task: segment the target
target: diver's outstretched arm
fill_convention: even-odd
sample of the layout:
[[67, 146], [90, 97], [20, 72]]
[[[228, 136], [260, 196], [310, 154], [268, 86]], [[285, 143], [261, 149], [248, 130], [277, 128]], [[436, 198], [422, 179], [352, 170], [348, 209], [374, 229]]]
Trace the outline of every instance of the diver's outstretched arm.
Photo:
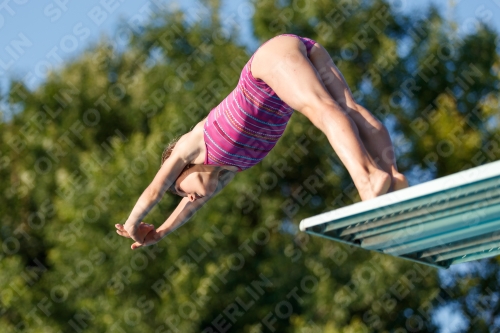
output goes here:
[[[153, 245], [185, 223], [209, 200], [221, 191], [226, 186], [231, 182], [235, 175], [233, 172], [225, 172], [219, 177], [219, 181], [216, 189], [212, 195], [204, 197], [191, 201], [188, 197], [184, 197], [179, 203], [176, 208], [162, 225], [158, 229], [149, 231], [145, 238], [132, 244], [131, 249], [135, 249], [142, 246]], [[118, 233], [122, 236], [132, 238], [126, 229], [124, 225], [117, 224], [116, 226]]]
[[144, 191], [139, 198], [127, 220], [124, 227], [130, 237], [138, 243], [144, 240], [139, 238], [137, 232], [139, 224], [142, 220], [155, 205], [159, 202], [166, 191], [175, 181], [186, 165], [190, 163], [192, 156], [196, 154], [193, 150], [190, 141], [185, 139], [186, 135], [179, 139], [171, 155], [163, 164], [148, 187]]

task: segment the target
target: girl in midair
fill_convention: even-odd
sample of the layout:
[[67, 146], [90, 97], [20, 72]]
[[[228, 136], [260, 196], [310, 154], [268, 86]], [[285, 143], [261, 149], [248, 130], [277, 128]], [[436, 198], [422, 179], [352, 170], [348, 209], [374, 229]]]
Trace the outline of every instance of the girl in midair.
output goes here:
[[[355, 102], [345, 80], [328, 53], [320, 44], [311, 39], [291, 34], [281, 34], [267, 41], [255, 52], [244, 67], [236, 88], [195, 127], [166, 148], [163, 154], [161, 167], [152, 181], [139, 198], [125, 224], [116, 224], [118, 235], [134, 239], [131, 249], [154, 244], [187, 221], [201, 207], [232, 180], [234, 176], [260, 162], [274, 146], [283, 133], [294, 110], [303, 114], [327, 136], [329, 142], [350, 174], [362, 200], [367, 200], [408, 186], [405, 176], [398, 172], [391, 140], [387, 129], [367, 110]], [[168, 190], [183, 197], [175, 210], [159, 228], [140, 222]]]

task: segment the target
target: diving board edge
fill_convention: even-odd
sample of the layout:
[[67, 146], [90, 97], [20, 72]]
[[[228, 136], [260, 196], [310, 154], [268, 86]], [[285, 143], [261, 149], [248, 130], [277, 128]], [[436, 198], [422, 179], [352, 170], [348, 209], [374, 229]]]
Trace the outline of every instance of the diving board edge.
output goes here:
[[299, 227], [301, 231], [308, 232], [308, 229], [322, 224], [326, 222], [330, 222], [344, 218], [352, 215], [366, 212], [380, 208], [385, 206], [392, 205], [424, 196], [437, 193], [480, 181], [500, 176], [500, 160], [487, 164], [461, 171], [457, 173], [436, 179], [377, 197], [369, 200], [360, 202], [344, 207], [304, 219], [300, 223]]

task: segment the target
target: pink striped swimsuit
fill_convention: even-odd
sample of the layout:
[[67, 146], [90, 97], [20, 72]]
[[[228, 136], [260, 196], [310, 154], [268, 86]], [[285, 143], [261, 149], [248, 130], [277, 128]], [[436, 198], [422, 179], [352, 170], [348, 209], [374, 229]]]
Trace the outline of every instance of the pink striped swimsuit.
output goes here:
[[[253, 59], [255, 52], [242, 70], [239, 81], [236, 87], [218, 106], [211, 110], [204, 125], [204, 139], [207, 151], [204, 164], [215, 165], [230, 165], [238, 167], [241, 172], [260, 162], [270, 151], [275, 145], [283, 133], [293, 112], [292, 108], [280, 99], [272, 89], [262, 80], [254, 78], [250, 70], [250, 66]], [[292, 36], [298, 38], [305, 44], [308, 57], [315, 40], [291, 34], [284, 34], [278, 36]]]

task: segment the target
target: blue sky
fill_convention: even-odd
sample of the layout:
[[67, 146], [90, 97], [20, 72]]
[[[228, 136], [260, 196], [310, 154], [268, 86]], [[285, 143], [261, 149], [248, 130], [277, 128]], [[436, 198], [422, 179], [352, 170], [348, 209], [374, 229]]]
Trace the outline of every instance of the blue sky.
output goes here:
[[[45, 1], [13, 0], [4, 0], [8, 5], [3, 7], [0, 2], [0, 87], [5, 87], [8, 77], [22, 77], [29, 87], [33, 87], [42, 82], [48, 70], [56, 68], [66, 61], [78, 55], [88, 45], [97, 41], [105, 35], [114, 36], [113, 40], [119, 46], [125, 45], [128, 37], [125, 29], [117, 32], [118, 23], [122, 20], [138, 23], [145, 20], [152, 11], [158, 8], [150, 0], [116, 0], [82, 1], [59, 0]], [[224, 1], [229, 4], [224, 6], [224, 12], [228, 15], [236, 15], [235, 20], [241, 23], [241, 38], [251, 43], [250, 17], [252, 12], [247, 1]], [[168, 8], [177, 7], [186, 11], [188, 20], [194, 20], [204, 14], [204, 7], [196, 0], [171, 1], [157, 0], [163, 6]], [[16, 43], [21, 46], [16, 48]]]

